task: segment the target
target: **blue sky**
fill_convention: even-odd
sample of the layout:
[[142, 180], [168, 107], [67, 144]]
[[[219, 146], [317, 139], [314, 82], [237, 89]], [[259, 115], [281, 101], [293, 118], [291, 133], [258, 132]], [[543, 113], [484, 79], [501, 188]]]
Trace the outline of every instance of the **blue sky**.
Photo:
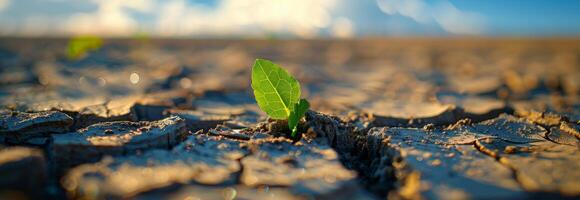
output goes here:
[[576, 35], [580, 34], [580, 1], [568, 0], [557, 0], [551, 1], [547, 0], [543, 1], [537, 0], [496, 0], [474, 1], [456, 1], [450, 1], [460, 9], [472, 10], [480, 13], [487, 18], [490, 34], [507, 35], [549, 35], [553, 34], [560, 35]]
[[146, 33], [153, 36], [180, 37], [260, 37], [276, 35], [283, 37], [350, 37], [373, 36], [506, 36], [515, 37], [570, 36], [580, 36], [580, 1], [566, 0], [463, 0], [360, 0], [356, 1], [344, 0], [130, 0], [0, 0], [0, 35], [9, 36], [54, 36], [88, 34], [108, 36], [129, 36], [139, 33]]

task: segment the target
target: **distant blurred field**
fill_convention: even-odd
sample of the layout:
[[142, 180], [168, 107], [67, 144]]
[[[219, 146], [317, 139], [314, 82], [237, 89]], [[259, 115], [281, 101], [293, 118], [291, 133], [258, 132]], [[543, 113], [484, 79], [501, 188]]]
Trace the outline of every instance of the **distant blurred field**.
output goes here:
[[[28, 39], [2, 38], [0, 42], [0, 92], [2, 104], [14, 104], [19, 102], [63, 100], [74, 102], [90, 100], [99, 102], [104, 99], [173, 90], [184, 91], [199, 95], [207, 91], [244, 91], [252, 100], [249, 90], [249, 72], [254, 58], [267, 58], [279, 63], [288, 69], [306, 84], [303, 93], [313, 101], [314, 109], [333, 111], [364, 110], [391, 116], [419, 116], [428, 111], [439, 112], [442, 104], [457, 104], [467, 109], [484, 109], [481, 105], [496, 106], [507, 102], [516, 107], [528, 107], [565, 113], [573, 113], [572, 118], [578, 119], [578, 95], [580, 91], [580, 39], [528, 39], [478, 38], [456, 39], [449, 38], [431, 39], [412, 38], [394, 39], [316, 40], [196, 40], [174, 39], [105, 39], [102, 48], [79, 59], [71, 60], [65, 56], [67, 39]], [[132, 73], [138, 74], [137, 82], [132, 83], [130, 79]], [[470, 105], [471, 100], [487, 104]]]

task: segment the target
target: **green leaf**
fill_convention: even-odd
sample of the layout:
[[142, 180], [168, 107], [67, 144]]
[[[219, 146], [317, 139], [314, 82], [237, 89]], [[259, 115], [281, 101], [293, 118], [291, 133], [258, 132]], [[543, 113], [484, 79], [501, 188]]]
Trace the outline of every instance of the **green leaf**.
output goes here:
[[76, 36], [78, 37], [71, 38], [68, 43], [67, 48], [67, 55], [69, 59], [78, 59], [82, 57], [88, 52], [93, 51], [99, 49], [102, 45], [103, 41], [99, 38], [94, 36]]
[[256, 100], [260, 108], [269, 115], [272, 119], [288, 119], [295, 106], [299, 101], [300, 97], [300, 86], [297, 80], [292, 77], [286, 70], [268, 60], [260, 59], [256, 59], [252, 69], [252, 86]]
[[309, 104], [307, 100], [303, 99], [301, 99], [298, 104], [295, 105], [288, 119], [288, 125], [290, 130], [292, 130], [292, 137], [295, 137], [297, 133], [297, 127], [298, 123], [303, 116], [304, 116], [310, 105]]

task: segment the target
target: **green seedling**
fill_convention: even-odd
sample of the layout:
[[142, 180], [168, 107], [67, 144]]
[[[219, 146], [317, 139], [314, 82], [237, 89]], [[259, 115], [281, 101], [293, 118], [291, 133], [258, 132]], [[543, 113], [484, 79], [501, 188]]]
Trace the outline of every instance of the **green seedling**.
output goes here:
[[284, 69], [268, 60], [260, 59], [256, 59], [252, 69], [252, 77], [251, 81], [255, 97], [259, 107], [270, 116], [270, 118], [278, 120], [287, 120], [289, 129], [292, 131], [291, 136], [296, 139], [298, 122], [305, 114], [309, 107], [309, 103], [304, 99], [300, 99], [301, 93], [300, 85], [298, 81]]
[[97, 50], [98, 49], [102, 46], [103, 41], [99, 38], [94, 36], [76, 36], [78, 37], [71, 38], [68, 43], [66, 52], [69, 59], [78, 59], [86, 55], [88, 52]]

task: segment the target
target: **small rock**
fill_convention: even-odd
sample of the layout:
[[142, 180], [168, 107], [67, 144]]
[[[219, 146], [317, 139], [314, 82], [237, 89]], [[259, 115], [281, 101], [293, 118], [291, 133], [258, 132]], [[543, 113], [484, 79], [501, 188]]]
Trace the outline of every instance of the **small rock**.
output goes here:
[[433, 124], [428, 124], [424, 126], [423, 125], [423, 130], [428, 131], [433, 131], [435, 129], [435, 125]]

